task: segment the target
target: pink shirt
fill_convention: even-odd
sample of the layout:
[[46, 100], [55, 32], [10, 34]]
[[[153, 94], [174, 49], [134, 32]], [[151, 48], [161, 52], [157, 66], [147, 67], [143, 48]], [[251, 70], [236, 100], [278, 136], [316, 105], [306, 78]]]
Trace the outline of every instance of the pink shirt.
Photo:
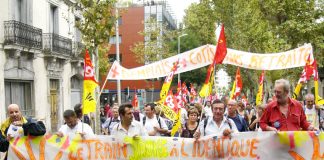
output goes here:
[[279, 131], [294, 131], [307, 130], [310, 125], [307, 121], [306, 118], [305, 114], [301, 105], [298, 101], [289, 98], [288, 103], [289, 104], [288, 109], [287, 117], [281, 113], [277, 101], [273, 101], [267, 105], [267, 107], [260, 120], [260, 126], [263, 131], [265, 131], [267, 126], [273, 127], [277, 129]]

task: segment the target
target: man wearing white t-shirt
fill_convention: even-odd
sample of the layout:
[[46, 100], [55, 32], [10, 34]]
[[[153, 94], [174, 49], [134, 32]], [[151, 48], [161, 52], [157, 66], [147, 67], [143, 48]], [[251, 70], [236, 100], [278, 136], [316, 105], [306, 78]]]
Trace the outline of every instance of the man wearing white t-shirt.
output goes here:
[[62, 125], [58, 132], [56, 134], [60, 137], [66, 136], [73, 137], [77, 134], [80, 134], [82, 138], [90, 138], [94, 136], [93, 130], [91, 128], [88, 124], [82, 122], [77, 118], [76, 113], [72, 110], [66, 110], [65, 112], [64, 110], [63, 116], [66, 124]]
[[306, 106], [305, 104], [304, 109], [307, 121], [308, 122], [314, 126], [315, 128], [319, 128], [320, 116], [319, 111], [320, 110], [315, 107], [314, 99], [314, 95], [309, 93], [309, 95], [308, 93], [305, 97]]
[[155, 104], [153, 103], [149, 103], [151, 104], [146, 104], [144, 108], [146, 117], [145, 115], [145, 118], [144, 116], [142, 122], [147, 131], [150, 137], [151, 136], [160, 136], [161, 134], [165, 134], [169, 131], [168, 130], [167, 126], [164, 120], [160, 119], [160, 117], [155, 115]]

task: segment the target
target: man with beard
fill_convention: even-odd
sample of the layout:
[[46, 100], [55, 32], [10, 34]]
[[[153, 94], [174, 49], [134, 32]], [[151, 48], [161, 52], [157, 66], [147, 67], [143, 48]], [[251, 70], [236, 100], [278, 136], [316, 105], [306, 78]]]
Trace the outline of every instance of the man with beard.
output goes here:
[[280, 79], [275, 81], [275, 85], [274, 90], [276, 99], [268, 104], [263, 115], [260, 120], [260, 126], [263, 131], [296, 131], [305, 130], [312, 131], [317, 129], [307, 122], [305, 114], [301, 105], [298, 101], [292, 99], [288, 96], [290, 91], [290, 86], [288, 81], [284, 79]]

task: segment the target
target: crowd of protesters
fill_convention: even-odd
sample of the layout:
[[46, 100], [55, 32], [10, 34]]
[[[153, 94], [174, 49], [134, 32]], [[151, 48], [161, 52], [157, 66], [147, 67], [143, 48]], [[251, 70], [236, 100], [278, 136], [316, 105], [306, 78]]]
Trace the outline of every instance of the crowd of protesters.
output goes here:
[[[205, 136], [219, 134], [230, 137], [232, 133], [262, 131], [323, 131], [324, 117], [324, 113], [320, 106], [315, 105], [314, 100], [314, 95], [309, 93], [304, 97], [304, 101], [300, 102], [289, 97], [290, 89], [290, 85], [288, 81], [284, 79], [280, 79], [275, 82], [274, 91], [274, 97], [267, 100], [267, 104], [263, 104], [255, 106], [249, 103], [245, 104], [239, 101], [225, 97], [221, 100], [205, 101], [204, 104], [197, 103], [193, 104], [187, 104], [181, 109], [181, 126], [174, 136], [188, 138], [199, 138]], [[173, 127], [173, 122], [166, 117], [160, 106], [154, 103], [145, 104], [144, 111], [141, 112], [138, 107], [134, 108], [131, 104], [123, 104], [119, 105], [116, 103], [111, 106], [106, 106], [100, 109], [101, 134], [108, 135], [125, 135], [134, 137], [143, 136], [171, 136], [171, 131]], [[0, 145], [0, 151], [5, 153], [8, 149], [9, 141], [19, 135], [31, 135], [36, 136], [43, 135], [47, 132], [44, 124], [40, 121], [35, 121], [31, 119], [27, 119], [23, 117], [17, 104], [12, 104], [8, 106], [8, 119], [1, 124]], [[82, 115], [82, 104], [77, 104], [73, 110], [68, 110], [64, 111], [63, 115], [65, 122], [55, 134], [60, 137], [65, 136], [73, 137], [74, 134], [79, 134], [84, 138], [91, 138], [94, 134], [93, 130], [90, 126], [91, 120], [87, 115]]]

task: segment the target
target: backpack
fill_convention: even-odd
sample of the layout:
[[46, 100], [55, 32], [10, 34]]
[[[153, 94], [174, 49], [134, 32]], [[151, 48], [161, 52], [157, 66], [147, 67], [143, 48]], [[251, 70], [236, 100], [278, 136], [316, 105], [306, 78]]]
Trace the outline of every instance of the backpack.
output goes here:
[[[161, 121], [159, 117], [160, 116], [156, 116], [158, 122], [159, 124], [160, 129], [161, 127]], [[143, 126], [145, 126], [146, 120], [146, 116], [144, 116], [143, 119]]]
[[[109, 128], [113, 120], [113, 117], [110, 117], [110, 123], [109, 121], [108, 126], [107, 129], [108, 127], [108, 132], [110, 132]], [[117, 121], [118, 122], [119, 122], [118, 118]]]
[[133, 114], [135, 120], [140, 121], [140, 112], [138, 111], [134, 111]]
[[[206, 131], [205, 133], [206, 130], [206, 127], [208, 122], [209, 116], [207, 116], [204, 120], [204, 135], [206, 135]], [[232, 131], [232, 125], [229, 121], [228, 117], [225, 117], [226, 119], [225, 123], [228, 123], [229, 126]]]
[[43, 122], [41, 121], [37, 121], [30, 118], [27, 121], [27, 123], [23, 124], [24, 134], [25, 136], [29, 135], [34, 136], [41, 136], [45, 134], [46, 132], [46, 128]]

